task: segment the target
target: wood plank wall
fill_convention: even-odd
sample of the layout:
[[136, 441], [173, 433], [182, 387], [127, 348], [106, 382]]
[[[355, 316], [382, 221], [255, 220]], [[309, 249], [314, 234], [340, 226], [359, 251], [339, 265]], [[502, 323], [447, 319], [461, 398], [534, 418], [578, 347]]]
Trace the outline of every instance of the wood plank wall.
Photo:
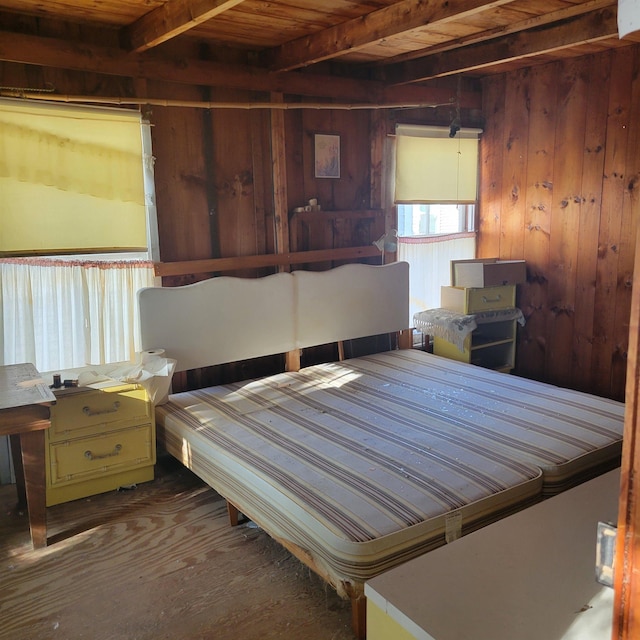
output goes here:
[[481, 145], [478, 257], [524, 258], [527, 262], [528, 283], [520, 288], [518, 302], [526, 317], [526, 326], [520, 331], [516, 372], [521, 375], [617, 399], [624, 399], [632, 279], [640, 194], [640, 48], [635, 46], [488, 77], [483, 84], [483, 111], [486, 123]]
[[[210, 110], [154, 107], [151, 113], [153, 147], [156, 158], [155, 167], [161, 258], [164, 262], [215, 257], [254, 255], [274, 252], [274, 188], [271, 169], [270, 112], [265, 110], [219, 109]], [[287, 208], [289, 213], [316, 197], [324, 211], [369, 209], [371, 200], [370, 173], [370, 118], [367, 112], [301, 110], [288, 110], [284, 116]], [[337, 179], [316, 179], [314, 175], [314, 133], [335, 133], [341, 137], [341, 177]], [[215, 99], [219, 101], [258, 101], [258, 97], [217, 89]], [[166, 279], [165, 285], [182, 284], [201, 276]], [[174, 89], [182, 99], [199, 99], [183, 87]], [[342, 238], [335, 246], [355, 246], [350, 238]], [[332, 248], [317, 242], [309, 248]], [[330, 229], [332, 238], [340, 229]]]
[[[631, 47], [488, 77], [483, 84], [484, 96], [478, 255], [527, 259], [528, 283], [521, 288], [519, 301], [528, 322], [520, 333], [517, 372], [522, 375], [619, 399], [624, 397], [631, 284], [638, 209], [640, 83], [638, 77], [640, 46]], [[275, 251], [271, 137], [275, 131], [268, 111], [152, 107], [151, 112], [161, 257], [165, 261], [250, 255]], [[383, 208], [385, 183], [380, 168], [384, 139], [393, 124], [393, 115], [380, 112], [293, 110], [284, 113], [284, 146], [286, 157], [286, 191], [288, 211], [316, 197], [325, 211]], [[41, 86], [51, 82], [60, 93], [92, 95], [132, 95], [142, 90], [189, 100], [265, 100], [268, 96], [211, 88], [162, 85], [151, 80], [141, 81], [0, 62], [0, 80], [3, 86]], [[314, 178], [313, 134], [339, 133], [342, 145], [340, 180]], [[174, 278], [165, 284], [181, 284], [201, 277]], [[340, 247], [360, 241], [341, 236]], [[343, 231], [336, 227], [330, 236]]]

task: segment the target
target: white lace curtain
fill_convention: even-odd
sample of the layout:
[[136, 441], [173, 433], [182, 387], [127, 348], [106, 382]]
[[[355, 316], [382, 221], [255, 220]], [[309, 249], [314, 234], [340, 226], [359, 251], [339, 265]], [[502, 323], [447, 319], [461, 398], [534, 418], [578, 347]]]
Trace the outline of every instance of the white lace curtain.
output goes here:
[[409, 238], [405, 237], [399, 238], [398, 251], [398, 260], [407, 261], [410, 265], [410, 321], [412, 321], [414, 313], [441, 306], [440, 301], [441, 286], [447, 286], [451, 285], [450, 268], [451, 260], [475, 258], [475, 233], [458, 234], [444, 237], [440, 236]]
[[59, 370], [93, 364], [127, 361], [132, 359], [139, 350], [136, 292], [143, 287], [154, 286], [153, 262], [144, 261], [93, 261], [17, 258], [0, 260], [0, 333], [2, 337], [1, 364], [32, 362], [39, 371]]

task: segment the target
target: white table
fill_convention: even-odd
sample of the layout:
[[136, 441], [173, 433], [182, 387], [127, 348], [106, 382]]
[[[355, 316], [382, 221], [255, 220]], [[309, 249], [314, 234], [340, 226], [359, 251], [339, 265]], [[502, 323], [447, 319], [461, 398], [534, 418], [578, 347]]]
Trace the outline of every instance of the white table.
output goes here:
[[422, 640], [610, 640], [614, 590], [595, 581], [597, 521], [616, 523], [619, 489], [618, 469], [506, 518], [378, 576], [366, 584], [368, 640], [401, 640], [415, 638]]

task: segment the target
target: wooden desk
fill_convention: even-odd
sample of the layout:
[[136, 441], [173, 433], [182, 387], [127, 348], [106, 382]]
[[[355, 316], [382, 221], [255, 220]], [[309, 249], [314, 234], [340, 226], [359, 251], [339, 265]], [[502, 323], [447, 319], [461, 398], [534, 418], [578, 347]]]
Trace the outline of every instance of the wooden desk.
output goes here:
[[[45, 443], [44, 430], [50, 426], [50, 406], [56, 403], [55, 397], [32, 364], [25, 363], [12, 365], [0, 366], [0, 435], [12, 435], [12, 446], [19, 435], [19, 448], [21, 455], [18, 460], [14, 459], [17, 470], [16, 477], [23, 475], [25, 496], [27, 504], [32, 544], [34, 548], [44, 547], [47, 543], [46, 516]], [[18, 473], [22, 467], [22, 474]]]

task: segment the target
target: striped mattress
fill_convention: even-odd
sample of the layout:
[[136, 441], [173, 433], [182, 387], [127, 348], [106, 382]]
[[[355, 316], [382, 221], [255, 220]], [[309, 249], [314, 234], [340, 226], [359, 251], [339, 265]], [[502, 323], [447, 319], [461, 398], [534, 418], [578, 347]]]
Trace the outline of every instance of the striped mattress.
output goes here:
[[448, 360], [416, 350], [401, 350], [308, 367], [297, 372], [171, 395], [168, 403], [156, 408], [158, 438], [165, 448], [272, 536], [292, 543], [310, 555], [340, 593], [352, 595], [371, 577], [517, 509], [615, 466], [620, 455], [624, 404]]

